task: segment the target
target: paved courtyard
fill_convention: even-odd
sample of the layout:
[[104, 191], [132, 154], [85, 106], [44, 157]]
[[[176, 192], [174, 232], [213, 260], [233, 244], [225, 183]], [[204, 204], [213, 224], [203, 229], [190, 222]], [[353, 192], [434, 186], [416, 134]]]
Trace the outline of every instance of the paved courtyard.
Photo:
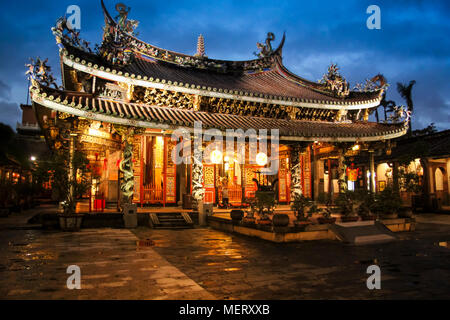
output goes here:
[[[131, 231], [123, 229], [85, 229], [78, 233], [68, 233], [42, 230], [37, 226], [25, 224], [35, 211], [0, 219], [0, 292], [2, 299], [442, 299], [450, 299], [450, 248], [446, 246], [450, 238], [450, 216], [421, 216], [415, 232], [399, 234], [399, 241], [386, 244], [363, 246], [351, 246], [333, 241], [320, 241], [285, 244], [277, 244], [237, 235], [232, 235], [206, 228], [182, 230], [154, 230], [142, 227]], [[377, 264], [381, 269], [381, 290], [368, 290], [366, 286], [367, 266]], [[69, 265], [78, 265], [81, 269], [81, 290], [69, 290], [66, 286], [67, 275], [66, 270]], [[155, 244], [150, 247], [137, 245], [139, 240], [152, 239]]]

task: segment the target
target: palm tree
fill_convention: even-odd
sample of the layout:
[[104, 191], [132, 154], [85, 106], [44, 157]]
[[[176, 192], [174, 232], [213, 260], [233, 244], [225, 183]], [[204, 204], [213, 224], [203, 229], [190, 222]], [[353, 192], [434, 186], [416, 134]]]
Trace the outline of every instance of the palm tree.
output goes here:
[[382, 99], [381, 103], [380, 101], [380, 106], [382, 106], [384, 110], [384, 120], [387, 121], [387, 113], [393, 111], [396, 104], [393, 100], [386, 100], [386, 93], [384, 93]]
[[[416, 82], [415, 80], [411, 80], [408, 85], [397, 82], [397, 90], [403, 99], [405, 99], [407, 105], [408, 111], [413, 112], [412, 90], [412, 89]], [[410, 136], [412, 132], [411, 123], [411, 119], [410, 117], [409, 123], [409, 127], [408, 132]]]

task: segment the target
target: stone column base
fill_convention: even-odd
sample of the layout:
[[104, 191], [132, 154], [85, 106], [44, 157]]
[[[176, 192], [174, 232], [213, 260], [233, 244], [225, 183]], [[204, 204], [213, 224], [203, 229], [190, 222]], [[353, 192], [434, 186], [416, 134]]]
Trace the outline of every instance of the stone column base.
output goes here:
[[136, 228], [137, 226], [137, 205], [135, 204], [123, 204], [122, 206], [122, 210], [125, 228]]

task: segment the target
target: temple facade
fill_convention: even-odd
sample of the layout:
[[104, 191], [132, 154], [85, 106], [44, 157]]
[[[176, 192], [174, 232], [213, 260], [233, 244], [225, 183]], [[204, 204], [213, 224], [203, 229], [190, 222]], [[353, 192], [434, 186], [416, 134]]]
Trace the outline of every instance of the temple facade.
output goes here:
[[[369, 185], [375, 185], [373, 152], [389, 152], [391, 139], [404, 135], [407, 131], [409, 114], [400, 108], [389, 123], [369, 122], [369, 116], [380, 104], [387, 85], [381, 74], [352, 90], [336, 65], [331, 65], [320, 81], [312, 82], [294, 74], [283, 65], [282, 54], [285, 38], [284, 34], [276, 48], [271, 47], [276, 35], [268, 33], [265, 43], [256, 44], [259, 50], [255, 59], [244, 61], [217, 60], [207, 57], [203, 36], [199, 37], [197, 54], [188, 55], [157, 47], [136, 38], [134, 31], [138, 23], [128, 18], [129, 9], [117, 5], [118, 17], [114, 20], [102, 1], [105, 23], [102, 43], [93, 50], [61, 17], [52, 29], [59, 51], [63, 87], [57, 85], [45, 61], [39, 59], [30, 63], [28, 73], [31, 79], [30, 94], [37, 120], [52, 150], [69, 150], [71, 144], [88, 155], [92, 170], [91, 202], [102, 198], [107, 202], [118, 202], [124, 194], [131, 201], [140, 205], [160, 204], [165, 205], [189, 204], [189, 198], [215, 204], [222, 203], [223, 189], [227, 189], [230, 205], [242, 205], [260, 186], [270, 186], [277, 190], [278, 202], [288, 204], [296, 193], [317, 199], [320, 194], [347, 188], [356, 185], [348, 177], [355, 176], [348, 159], [361, 154], [369, 155]], [[227, 135], [227, 131], [244, 132], [243, 144], [236, 139], [231, 149], [214, 149], [206, 156], [201, 154], [217, 141], [209, 136]], [[251, 145], [267, 130], [267, 147], [255, 149]], [[203, 130], [214, 130], [214, 134], [202, 134], [201, 143], [197, 143], [196, 128], [200, 123]], [[180, 144], [185, 160], [178, 163], [173, 155], [178, 153]], [[266, 170], [272, 161], [277, 161], [277, 171]]]

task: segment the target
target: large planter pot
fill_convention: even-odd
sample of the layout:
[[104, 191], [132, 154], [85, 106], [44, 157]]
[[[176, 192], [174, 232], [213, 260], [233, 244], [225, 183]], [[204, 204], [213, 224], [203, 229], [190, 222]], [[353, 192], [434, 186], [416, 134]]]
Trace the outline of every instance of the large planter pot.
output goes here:
[[81, 225], [84, 215], [82, 214], [71, 214], [67, 215], [61, 214], [59, 216], [58, 214], [60, 228], [64, 231], [79, 231], [81, 227]]
[[273, 225], [277, 227], [285, 227], [289, 225], [289, 216], [286, 214], [274, 214], [272, 221]]
[[231, 219], [235, 222], [237, 222], [241, 221], [244, 215], [244, 211], [242, 210], [237, 209], [233, 209], [232, 211], [231, 209], [230, 215]]
[[342, 222], [355, 222], [359, 220], [359, 217], [357, 216], [342, 216], [341, 219]]
[[320, 217], [317, 219], [320, 224], [331, 224], [335, 223], [336, 219], [337, 218], [330, 218]]

